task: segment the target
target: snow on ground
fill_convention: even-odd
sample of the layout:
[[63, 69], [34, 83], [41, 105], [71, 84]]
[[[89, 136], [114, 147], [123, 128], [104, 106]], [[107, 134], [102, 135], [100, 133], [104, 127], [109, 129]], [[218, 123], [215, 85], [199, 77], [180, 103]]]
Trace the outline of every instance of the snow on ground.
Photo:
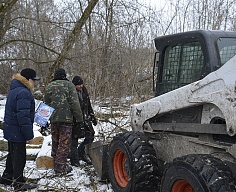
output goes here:
[[[36, 166], [36, 162], [31, 160], [27, 160], [26, 166], [24, 172], [24, 176], [28, 178], [33, 182], [37, 182], [38, 186], [37, 190], [30, 190], [33, 191], [63, 191], [94, 192], [113, 192], [111, 184], [100, 180], [93, 166], [88, 166], [82, 161], [80, 161], [80, 167], [74, 167], [72, 172], [64, 176], [55, 176], [53, 169], [38, 169]], [[115, 125], [105, 122], [98, 121], [98, 125], [94, 128], [96, 133], [97, 139], [100, 139], [99, 133], [107, 133], [115, 129]], [[5, 168], [5, 162], [6, 158], [3, 158], [7, 155], [7, 151], [0, 151], [0, 168], [1, 176]], [[6, 101], [4, 96], [0, 95], [0, 121], [3, 121], [4, 113], [4, 106]], [[31, 148], [27, 150], [27, 154], [36, 155], [40, 152], [40, 148]], [[34, 131], [35, 137], [42, 136], [40, 132], [39, 131], [40, 127], [34, 123]], [[127, 118], [117, 120], [121, 125], [119, 126], [127, 125]], [[102, 109], [95, 105], [94, 110], [99, 112], [103, 111], [107, 111], [107, 109]], [[5, 187], [0, 185], [1, 188], [7, 191], [13, 191], [11, 187]], [[4, 140], [3, 136], [3, 132], [0, 128], [0, 140]], [[50, 136], [43, 136], [46, 140]], [[112, 122], [113, 120], [109, 120]]]

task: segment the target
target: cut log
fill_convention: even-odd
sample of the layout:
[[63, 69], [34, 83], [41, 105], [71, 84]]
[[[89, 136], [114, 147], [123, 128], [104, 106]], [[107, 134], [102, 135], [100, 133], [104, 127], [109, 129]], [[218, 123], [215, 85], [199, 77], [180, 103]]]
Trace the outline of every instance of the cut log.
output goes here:
[[53, 158], [51, 156], [51, 135], [47, 136], [44, 139], [41, 149], [38, 154], [36, 160], [36, 165], [38, 169], [52, 169], [54, 166]]
[[8, 142], [5, 140], [0, 140], [0, 151], [8, 151]]
[[29, 161], [35, 161], [36, 157], [36, 155], [30, 154], [26, 154], [26, 160]]
[[38, 137], [34, 137], [31, 141], [30, 145], [38, 145], [43, 144], [44, 138], [45, 137], [39, 136]]
[[0, 129], [3, 129], [3, 124], [1, 120], [0, 123]]
[[[37, 148], [41, 147], [38, 145], [42, 145], [44, 138], [41, 136], [37, 136], [39, 137], [35, 137], [34, 140], [33, 138], [30, 144], [27, 144], [26, 148]], [[5, 140], [0, 140], [0, 151], [8, 151], [8, 141], [4, 139]]]
[[[38, 148], [41, 148], [44, 138], [41, 136], [37, 137], [35, 137], [31, 142], [31, 144], [27, 144], [26, 147], [26, 160], [35, 160], [37, 156], [39, 150], [41, 150]], [[0, 151], [8, 151], [8, 140], [7, 142], [4, 138], [4, 140], [0, 140]]]

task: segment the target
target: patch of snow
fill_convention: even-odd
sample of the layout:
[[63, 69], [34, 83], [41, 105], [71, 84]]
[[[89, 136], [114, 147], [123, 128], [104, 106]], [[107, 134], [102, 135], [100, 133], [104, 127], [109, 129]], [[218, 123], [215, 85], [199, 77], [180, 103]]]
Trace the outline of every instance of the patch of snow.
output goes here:
[[[82, 161], [80, 161], [80, 167], [71, 167], [73, 168], [72, 172], [64, 176], [56, 176], [53, 169], [37, 169], [36, 162], [31, 160], [27, 160], [26, 165], [24, 171], [24, 176], [30, 179], [37, 180], [38, 188], [34, 190], [31, 190], [31, 192], [36, 191], [34, 192], [41, 191], [68, 191], [91, 192], [95, 191], [100, 192], [113, 192], [112, 188], [110, 183], [101, 182], [93, 166], [88, 166]], [[106, 123], [98, 121], [98, 126], [94, 127], [96, 136], [97, 137], [98, 133], [102, 131], [105, 133], [112, 129], [116, 127], [109, 123], [105, 122]], [[0, 121], [3, 121], [4, 115], [4, 106], [6, 101], [6, 97], [0, 95]], [[27, 155], [38, 155], [41, 148], [27, 148]], [[41, 127], [34, 123], [33, 128], [34, 132], [34, 136], [37, 137], [42, 136], [39, 131]], [[6, 158], [0, 161], [0, 174], [2, 174], [5, 168], [5, 162]], [[12, 187], [0, 185], [0, 189], [1, 188], [7, 191], [13, 191]], [[7, 153], [6, 151], [0, 151], [0, 157], [6, 157]], [[46, 141], [51, 142], [51, 135], [47, 136], [43, 136]], [[93, 111], [99, 110], [103, 112], [110, 110], [101, 109], [97, 106]], [[50, 154], [51, 150], [50, 145], [44, 149], [48, 151], [46, 153]], [[3, 136], [3, 132], [0, 128], [0, 140], [4, 140]], [[121, 125], [127, 123], [127, 119], [121, 120]], [[38, 103], [38, 101], [35, 102]]]

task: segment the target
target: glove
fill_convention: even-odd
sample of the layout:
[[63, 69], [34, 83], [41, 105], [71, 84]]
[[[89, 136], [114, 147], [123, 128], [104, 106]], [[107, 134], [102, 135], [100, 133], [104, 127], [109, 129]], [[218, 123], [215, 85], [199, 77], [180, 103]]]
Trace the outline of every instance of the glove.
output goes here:
[[84, 123], [82, 122], [77, 122], [76, 124], [75, 122], [72, 128], [72, 137], [77, 138], [83, 138], [84, 136], [85, 131], [84, 127]]
[[76, 122], [75, 125], [76, 128], [79, 129], [84, 129], [84, 123], [82, 122]]
[[94, 126], [98, 125], [97, 124], [97, 121], [95, 117], [93, 116], [92, 115], [91, 120]]
[[44, 136], [48, 136], [50, 133], [50, 126], [48, 122], [47, 123], [45, 126], [42, 126], [39, 132]]

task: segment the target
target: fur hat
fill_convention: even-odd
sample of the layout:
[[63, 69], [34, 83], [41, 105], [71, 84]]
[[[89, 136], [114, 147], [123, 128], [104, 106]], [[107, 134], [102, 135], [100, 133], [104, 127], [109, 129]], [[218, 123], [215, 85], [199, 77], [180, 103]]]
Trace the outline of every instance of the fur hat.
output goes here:
[[64, 69], [63, 68], [59, 68], [55, 70], [54, 76], [54, 80], [67, 80], [66, 77], [66, 73]]
[[35, 80], [40, 80], [40, 77], [36, 76], [36, 72], [32, 69], [28, 68], [23, 69], [20, 73], [21, 75], [21, 76], [25, 77], [28, 81], [30, 79]]
[[72, 81], [73, 84], [75, 85], [79, 85], [83, 84], [83, 80], [82, 79], [80, 76], [75, 76]]

